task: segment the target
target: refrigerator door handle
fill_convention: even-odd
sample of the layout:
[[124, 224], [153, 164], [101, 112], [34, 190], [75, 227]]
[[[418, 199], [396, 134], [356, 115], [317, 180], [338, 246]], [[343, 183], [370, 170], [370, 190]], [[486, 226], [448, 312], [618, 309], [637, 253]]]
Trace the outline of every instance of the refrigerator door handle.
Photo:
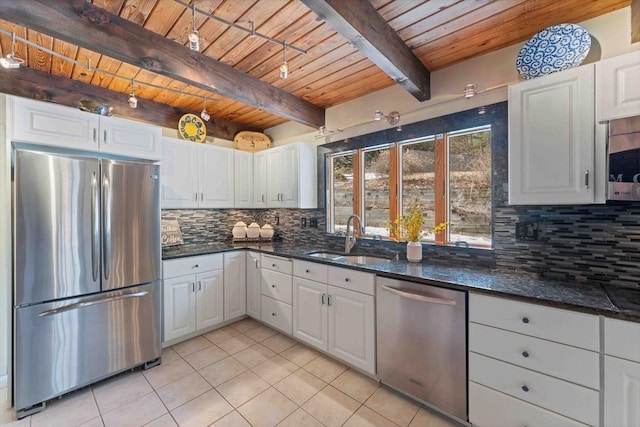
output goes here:
[[58, 314], [77, 309], [94, 305], [132, 298], [139, 298], [148, 295], [148, 291], [137, 292], [128, 294], [112, 296], [104, 298], [74, 303], [68, 305], [53, 309], [44, 311], [38, 314], [38, 317], [45, 317]]
[[92, 243], [91, 241], [92, 261], [92, 275], [94, 283], [99, 277], [99, 261], [97, 258], [100, 250], [99, 241], [100, 243], [99, 214], [100, 209], [97, 176], [95, 170], [92, 175], [91, 184], [91, 235]]
[[104, 231], [103, 236], [103, 253], [104, 275], [105, 280], [108, 280], [110, 275], [111, 239], [111, 194], [110, 183], [108, 175], [105, 173], [103, 176], [103, 227]]

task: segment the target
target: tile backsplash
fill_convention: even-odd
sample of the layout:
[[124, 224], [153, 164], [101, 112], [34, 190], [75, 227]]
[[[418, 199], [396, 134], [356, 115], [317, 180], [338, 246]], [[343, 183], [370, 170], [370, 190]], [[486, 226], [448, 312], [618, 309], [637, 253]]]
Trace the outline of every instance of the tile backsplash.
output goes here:
[[[162, 219], [177, 219], [183, 235], [184, 244], [217, 243], [232, 242], [232, 228], [237, 221], [244, 221], [247, 225], [255, 221], [261, 226], [268, 222], [275, 228], [274, 240], [294, 241], [312, 244], [323, 244], [326, 225], [325, 222], [324, 209], [192, 209], [182, 210], [162, 210]], [[317, 227], [311, 227], [311, 219], [317, 219]], [[302, 227], [302, 218], [306, 219], [306, 227]]]

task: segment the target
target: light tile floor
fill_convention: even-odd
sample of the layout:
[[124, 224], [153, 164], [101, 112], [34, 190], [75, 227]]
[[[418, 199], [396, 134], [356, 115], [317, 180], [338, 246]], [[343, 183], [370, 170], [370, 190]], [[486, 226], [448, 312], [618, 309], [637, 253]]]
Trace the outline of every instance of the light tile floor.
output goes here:
[[294, 427], [337, 426], [360, 427], [384, 426], [399, 427], [455, 427], [453, 423], [340, 363], [251, 319], [247, 319], [164, 349], [162, 364], [146, 371], [139, 370], [119, 375], [51, 402], [45, 411], [19, 421], [15, 421], [15, 412], [8, 407], [6, 388], [0, 388], [0, 425], [15, 427], [123, 426], [127, 427], [148, 426], [160, 427], [171, 426], [257, 427], [288, 426]]

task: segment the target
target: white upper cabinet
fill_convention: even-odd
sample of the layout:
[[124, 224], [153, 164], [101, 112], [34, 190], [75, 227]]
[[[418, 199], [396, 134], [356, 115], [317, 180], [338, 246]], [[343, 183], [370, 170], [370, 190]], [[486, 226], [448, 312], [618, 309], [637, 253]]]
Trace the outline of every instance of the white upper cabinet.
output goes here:
[[633, 116], [640, 115], [640, 52], [634, 52], [604, 60], [596, 63], [596, 83], [597, 117], [598, 121], [605, 121]]
[[237, 208], [249, 208], [253, 207], [253, 188], [254, 160], [253, 153], [245, 151], [235, 150], [234, 156], [235, 166], [234, 180], [235, 194], [235, 201], [234, 206]]
[[234, 206], [234, 149], [202, 144], [197, 146], [199, 150], [197, 154], [200, 162], [198, 167], [199, 175], [199, 182], [200, 202], [199, 207], [206, 208], [230, 208]]
[[227, 148], [189, 142], [171, 138], [164, 138], [163, 145], [162, 186], [162, 207], [166, 209], [177, 208], [230, 208], [234, 206], [234, 150]]
[[253, 153], [253, 208], [266, 208], [267, 206], [267, 150]]
[[[509, 86], [509, 204], [577, 204], [592, 203], [596, 202], [595, 182], [597, 178], [595, 167], [596, 134], [594, 112], [594, 65], [586, 65]], [[598, 169], [598, 176], [604, 172]]]
[[295, 143], [273, 148], [268, 150], [266, 156], [267, 207], [298, 208], [317, 208], [316, 146], [300, 143]]
[[161, 129], [156, 126], [114, 117], [102, 116], [59, 105], [17, 97], [10, 97], [11, 122], [12, 128], [10, 132], [12, 140], [83, 150], [98, 151], [143, 159], [158, 160], [162, 159]]

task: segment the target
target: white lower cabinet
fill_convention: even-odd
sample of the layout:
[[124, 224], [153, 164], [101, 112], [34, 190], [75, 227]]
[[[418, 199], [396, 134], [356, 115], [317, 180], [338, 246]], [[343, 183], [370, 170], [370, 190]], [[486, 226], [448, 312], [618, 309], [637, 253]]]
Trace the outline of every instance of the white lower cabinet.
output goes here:
[[260, 270], [260, 254], [256, 252], [246, 252], [246, 311], [247, 315], [259, 320], [261, 317], [261, 287], [260, 283], [261, 279]]
[[601, 414], [600, 345], [600, 320], [597, 316], [472, 293], [469, 298], [469, 420], [473, 425], [490, 427], [523, 425], [540, 426], [575, 426], [580, 425], [599, 426]]
[[290, 259], [274, 256], [261, 254], [261, 279], [260, 283], [261, 295], [261, 320], [279, 330], [290, 335], [292, 334], [292, 263]]
[[[373, 295], [346, 289], [347, 286], [357, 289], [369, 289], [368, 283], [375, 281], [372, 274], [359, 272], [345, 273], [351, 270], [302, 261], [294, 260], [293, 300], [293, 335], [302, 341], [327, 352], [348, 363], [371, 374], [375, 374], [375, 299]], [[332, 278], [339, 286], [325, 283]], [[349, 279], [345, 274], [352, 275], [360, 280]], [[324, 283], [309, 279], [324, 280]]]
[[246, 314], [246, 260], [244, 251], [239, 251], [235, 252], [228, 252], [224, 253], [224, 321], [232, 319]]
[[518, 399], [484, 386], [471, 382], [469, 386], [469, 410], [474, 426], [483, 427], [510, 427], [519, 426], [552, 427], [580, 427], [586, 425]]
[[604, 426], [640, 427], [640, 323], [636, 323], [611, 319], [605, 319], [605, 347], [604, 380]]
[[164, 304], [163, 341], [168, 342], [213, 326], [223, 321], [223, 298], [224, 290], [223, 285], [224, 279], [223, 260], [221, 254], [215, 254], [163, 261], [163, 296]]

